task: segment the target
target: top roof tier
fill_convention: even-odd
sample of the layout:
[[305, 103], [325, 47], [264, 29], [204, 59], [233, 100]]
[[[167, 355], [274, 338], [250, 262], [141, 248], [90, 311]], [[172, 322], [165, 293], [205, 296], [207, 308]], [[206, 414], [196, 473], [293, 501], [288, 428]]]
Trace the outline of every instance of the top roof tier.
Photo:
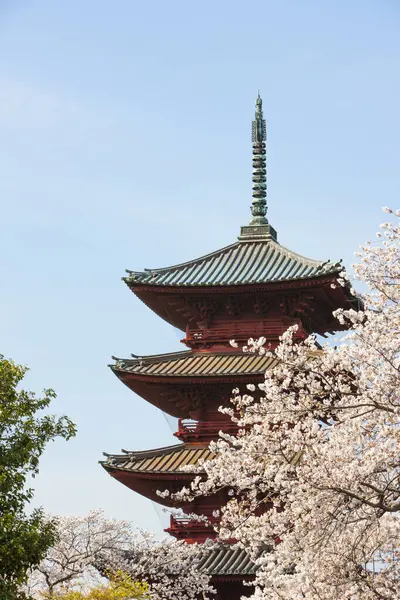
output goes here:
[[306, 279], [338, 274], [342, 268], [340, 263], [334, 263], [311, 260], [293, 252], [282, 246], [270, 236], [263, 239], [258, 234], [256, 239], [239, 239], [238, 242], [197, 259], [169, 267], [157, 269], [147, 269], [142, 272], [128, 271], [128, 276], [123, 279], [130, 286], [181, 286], [186, 287], [258, 284]]

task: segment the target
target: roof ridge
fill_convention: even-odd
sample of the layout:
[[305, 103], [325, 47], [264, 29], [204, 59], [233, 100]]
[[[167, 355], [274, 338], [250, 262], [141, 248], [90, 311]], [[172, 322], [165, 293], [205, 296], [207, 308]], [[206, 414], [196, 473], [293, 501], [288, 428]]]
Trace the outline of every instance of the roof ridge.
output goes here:
[[128, 457], [136, 459], [145, 458], [150, 458], [154, 456], [165, 454], [173, 453], [185, 447], [185, 443], [176, 444], [164, 447], [153, 449], [147, 450], [131, 451], [122, 449], [123, 455], [109, 455], [112, 456], [121, 456]]
[[189, 266], [198, 264], [204, 260], [229, 250], [235, 246], [239, 245], [240, 242], [236, 241], [236, 242], [230, 244], [219, 249], [206, 254], [194, 259], [173, 265], [165, 267], [157, 268], [146, 268], [142, 271], [134, 271], [126, 270], [127, 273], [132, 274], [146, 274], [148, 273], [169, 271]]
[[[177, 360], [194, 357], [193, 359], [208, 357], [224, 356], [228, 357], [237, 356], [235, 355], [241, 356], [243, 355], [234, 350], [229, 349], [228, 351], [207, 351], [207, 352], [196, 350], [186, 350], [168, 353], [149, 355], [137, 355], [131, 354], [130, 358], [117, 357], [113, 355], [111, 358], [118, 362], [139, 362], [141, 361], [149, 363], [164, 359], [167, 360]], [[115, 366], [114, 364], [109, 366]]]
[[[149, 362], [157, 362], [157, 360], [164, 359], [173, 358], [177, 360], [186, 357], [193, 352], [190, 350], [184, 350], [168, 353], [164, 353], [149, 355], [136, 355], [131, 353], [130, 358], [115, 357], [117, 356], [112, 355], [111, 358], [118, 363], [125, 363], [137, 361], [138, 362], [142, 361]], [[116, 366], [115, 364], [107, 365], [112, 368]]]
[[342, 259], [335, 262], [331, 262], [330, 259], [324, 261], [322, 260], [317, 260], [309, 258], [303, 255], [291, 250], [279, 243], [274, 240], [270, 240], [271, 245], [279, 246], [279, 252], [295, 259], [299, 259], [306, 262], [311, 266], [322, 267], [331, 263], [332, 267], [337, 265], [341, 263]]
[[178, 359], [193, 353], [192, 352], [189, 348], [189, 350], [184, 350], [173, 352], [148, 355], [137, 355], [131, 354], [131, 358], [133, 359], [140, 360], [147, 360], [163, 358], [171, 358], [173, 357]]

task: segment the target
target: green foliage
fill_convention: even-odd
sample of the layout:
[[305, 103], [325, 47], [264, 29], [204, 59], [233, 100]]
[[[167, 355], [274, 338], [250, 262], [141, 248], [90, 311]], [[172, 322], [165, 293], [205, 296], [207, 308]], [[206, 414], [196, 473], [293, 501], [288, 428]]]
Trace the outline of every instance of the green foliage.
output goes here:
[[125, 573], [119, 570], [109, 576], [110, 580], [108, 584], [95, 587], [87, 593], [83, 593], [79, 591], [73, 591], [71, 590], [48, 596], [44, 596], [44, 599], [59, 600], [131, 600], [139, 598], [143, 598], [143, 600], [147, 597], [148, 585], [145, 583], [135, 582]]
[[39, 563], [55, 540], [55, 523], [46, 520], [41, 510], [34, 510], [28, 517], [24, 511], [26, 503], [32, 499], [33, 490], [25, 486], [28, 476], [38, 473], [40, 458], [48, 442], [58, 437], [68, 439], [75, 435], [75, 425], [65, 416], [58, 418], [50, 414], [37, 415], [41, 411], [47, 409], [56, 394], [51, 390], [44, 390], [42, 397], [37, 398], [34, 393], [17, 388], [27, 372], [27, 367], [17, 365], [0, 355], [0, 596], [1, 600], [19, 600], [26, 596], [17, 590], [25, 581], [28, 570]]

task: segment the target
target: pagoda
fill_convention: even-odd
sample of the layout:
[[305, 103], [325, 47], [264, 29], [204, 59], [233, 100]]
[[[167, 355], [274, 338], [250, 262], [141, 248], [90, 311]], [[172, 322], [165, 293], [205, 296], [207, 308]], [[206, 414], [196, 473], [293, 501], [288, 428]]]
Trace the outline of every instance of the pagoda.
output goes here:
[[[236, 425], [217, 409], [229, 405], [233, 388], [245, 389], [246, 384], [262, 382], [266, 370], [275, 367], [276, 358], [242, 353], [241, 347], [250, 338], [264, 337], [272, 349], [277, 346], [280, 337], [289, 326], [297, 325], [296, 340], [301, 340], [311, 333], [325, 335], [341, 328], [332, 314], [335, 309], [356, 306], [357, 302], [347, 287], [338, 284], [342, 264], [308, 259], [284, 247], [278, 242], [277, 233], [267, 219], [266, 136], [266, 123], [263, 118], [262, 101], [258, 94], [254, 121], [252, 125], [253, 167], [252, 217], [249, 225], [243, 226], [236, 242], [200, 258], [169, 267], [129, 271], [123, 280], [135, 295], [160, 317], [183, 332], [183, 343], [188, 349], [174, 353], [116, 359], [111, 369], [119, 379], [135, 393], [169, 415], [178, 418], [177, 444], [147, 451], [124, 451], [120, 454], [107, 454], [103, 466], [112, 477], [134, 491], [164, 506], [178, 508], [171, 496], [161, 497], [156, 492], [167, 490], [172, 494], [189, 485], [194, 475], [182, 469], [187, 465], [197, 465], [211, 457], [208, 443], [218, 437], [220, 431], [236, 433]], [[251, 591], [241, 583], [254, 577], [254, 566], [243, 551], [229, 547], [211, 552], [201, 565], [210, 574], [220, 600], [234, 600]], [[181, 518], [172, 516], [167, 532], [176, 538], [199, 543], [217, 536], [212, 526], [217, 509], [227, 501], [227, 494], [222, 491], [210, 497], [197, 498], [190, 504], [178, 503], [184, 514]], [[188, 513], [207, 516], [208, 522], [190, 519]], [[239, 347], [235, 349], [229, 342], [234, 339]]]

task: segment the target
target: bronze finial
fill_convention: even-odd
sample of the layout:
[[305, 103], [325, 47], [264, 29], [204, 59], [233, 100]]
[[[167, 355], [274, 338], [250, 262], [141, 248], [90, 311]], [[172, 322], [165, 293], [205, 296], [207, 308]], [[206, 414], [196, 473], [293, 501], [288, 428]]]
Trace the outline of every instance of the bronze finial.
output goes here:
[[256, 108], [255, 114], [255, 118], [252, 122], [253, 163], [253, 171], [252, 176], [253, 186], [251, 210], [253, 217], [249, 225], [263, 225], [269, 223], [266, 217], [267, 209], [266, 199], [267, 193], [266, 166], [266, 122], [263, 118], [262, 101], [259, 91], [255, 104]]
[[266, 217], [267, 209], [267, 182], [266, 159], [266, 122], [263, 117], [262, 105], [262, 101], [259, 90], [255, 105], [255, 120], [252, 121], [252, 139], [253, 153], [252, 162], [253, 166], [252, 179], [253, 184], [252, 189], [252, 204], [251, 206], [252, 218], [249, 225], [241, 227], [240, 235], [238, 239], [241, 241], [263, 241], [272, 240], [277, 241], [277, 232], [269, 223]]

